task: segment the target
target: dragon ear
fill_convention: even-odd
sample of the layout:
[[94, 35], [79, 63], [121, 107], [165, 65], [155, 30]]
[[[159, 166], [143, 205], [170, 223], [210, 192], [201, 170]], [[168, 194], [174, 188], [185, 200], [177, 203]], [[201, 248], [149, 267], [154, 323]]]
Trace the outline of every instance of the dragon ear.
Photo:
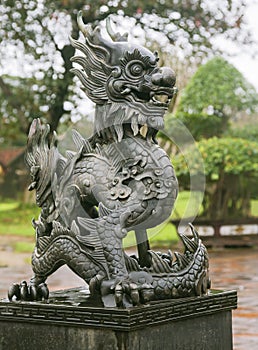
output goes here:
[[[94, 43], [94, 36], [100, 36], [99, 30], [98, 26], [93, 30], [90, 24], [85, 25], [83, 21], [82, 11], [79, 11], [77, 15], [77, 20], [78, 26], [80, 30], [86, 38], [91, 39]], [[108, 17], [106, 21], [106, 28], [107, 32], [112, 40], [112, 41], [117, 42], [124, 42], [128, 41], [128, 33], [126, 33], [122, 34], [118, 32], [116, 34], [112, 28], [110, 17]], [[101, 41], [100, 37], [99, 40]]]
[[128, 33], [120, 34], [119, 32], [115, 33], [111, 25], [111, 20], [109, 16], [106, 20], [106, 28], [107, 32], [112, 40], [115, 42], [124, 42], [128, 41]]

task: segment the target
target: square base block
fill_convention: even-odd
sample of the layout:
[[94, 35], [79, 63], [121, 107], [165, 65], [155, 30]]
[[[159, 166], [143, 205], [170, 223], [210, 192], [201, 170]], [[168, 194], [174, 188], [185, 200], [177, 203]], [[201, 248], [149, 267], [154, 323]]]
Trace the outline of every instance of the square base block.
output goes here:
[[147, 305], [134, 307], [126, 309], [116, 308], [105, 308], [93, 302], [89, 296], [88, 291], [82, 288], [77, 288], [51, 293], [49, 302], [10, 302], [6, 300], [0, 300], [0, 350], [33, 350], [37, 349], [44, 350], [102, 350], [162, 350], [166, 349], [185, 350], [232, 350], [232, 309], [237, 308], [237, 291], [210, 291], [208, 295], [200, 297], [177, 299], [154, 302]]

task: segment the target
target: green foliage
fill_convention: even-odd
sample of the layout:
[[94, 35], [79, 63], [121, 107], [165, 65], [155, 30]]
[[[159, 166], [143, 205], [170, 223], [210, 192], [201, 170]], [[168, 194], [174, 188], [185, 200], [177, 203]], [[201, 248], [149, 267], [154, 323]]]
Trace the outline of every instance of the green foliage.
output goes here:
[[258, 137], [258, 122], [255, 124], [248, 124], [241, 127], [230, 128], [227, 132], [225, 136], [230, 137], [246, 139], [252, 141], [256, 141], [257, 143]]
[[200, 152], [204, 162], [205, 168], [205, 175], [208, 180], [212, 180], [218, 178], [222, 171], [224, 174], [233, 175], [241, 175], [258, 177], [258, 143], [242, 139], [232, 138], [220, 138], [215, 137], [208, 139], [204, 139], [197, 143], [198, 149], [198, 153], [195, 148], [186, 150], [192, 155], [187, 159], [191, 162], [186, 164], [184, 160], [184, 154], [182, 153], [177, 155], [173, 160], [174, 168], [175, 166], [177, 177], [188, 173], [191, 169], [191, 175], [198, 175], [198, 168], [196, 169], [195, 165], [197, 161], [196, 157], [198, 157]]
[[[73, 97], [75, 84], [73, 80], [73, 76], [70, 72], [71, 65], [70, 58], [75, 53], [69, 41], [69, 34], [76, 39], [79, 34], [75, 16], [79, 10], [83, 10], [85, 23], [97, 24], [111, 14], [113, 19], [122, 27], [125, 18], [133, 18], [132, 28], [143, 29], [147, 32], [147, 37], [152, 37], [156, 32], [162, 33], [166, 40], [166, 50], [170, 46], [170, 53], [174, 46], [179, 50], [184, 51], [184, 57], [194, 57], [199, 60], [215, 49], [211, 42], [212, 37], [223, 34], [233, 40], [241, 38], [243, 44], [250, 43], [250, 34], [242, 27], [244, 7], [244, 0], [230, 1], [225, 1], [218, 11], [206, 1], [162, 1], [150, 0], [124, 1], [120, 0], [116, 1], [89, 0], [85, 1], [64, 0], [54, 1], [44, 0], [40, 1], [32, 0], [4, 0], [1, 4], [0, 20], [1, 24], [1, 33], [0, 53], [1, 57], [0, 100], [2, 107], [0, 115], [0, 137], [3, 144], [9, 136], [14, 143], [18, 142], [18, 135], [22, 135], [27, 132], [31, 119], [39, 116], [48, 121], [53, 129], [57, 129], [60, 120], [71, 120], [71, 109], [76, 110], [78, 103]], [[10, 75], [21, 75], [15, 78], [17, 83], [10, 82]], [[238, 23], [234, 27], [231, 23]], [[66, 108], [69, 101], [70, 107]]]
[[253, 112], [258, 106], [258, 96], [253, 86], [250, 85], [243, 76], [236, 68], [221, 57], [215, 57], [207, 63], [199, 68], [189, 82], [182, 94], [176, 114], [176, 117], [182, 120], [196, 139], [203, 137], [207, 138], [213, 136], [219, 136], [227, 129], [229, 120], [235, 118], [240, 111], [244, 111], [247, 113]]
[[211, 179], [215, 176], [220, 176], [221, 172], [228, 174], [236, 175], [253, 176], [257, 177], [258, 173], [258, 144], [255, 142], [251, 142], [242, 139], [224, 138], [219, 139], [215, 137], [208, 140], [204, 140], [199, 143], [198, 147], [204, 159], [206, 176]]
[[[168, 133], [172, 133], [172, 135], [178, 132], [183, 139], [184, 137], [184, 131], [177, 124], [178, 118], [189, 131], [195, 139], [199, 140], [201, 138], [207, 138], [211, 137], [215, 135], [221, 135], [223, 132], [225, 127], [222, 122], [222, 118], [218, 117], [214, 115], [187, 113], [181, 112], [183, 111], [178, 111], [176, 115], [171, 114], [167, 116], [167, 122], [165, 127]], [[176, 131], [175, 129], [175, 125], [177, 125]]]
[[258, 193], [257, 189], [258, 173], [258, 143], [242, 139], [232, 138], [220, 138], [214, 137], [207, 140], [203, 140], [198, 143], [198, 148], [199, 152], [191, 148], [187, 150], [191, 155], [186, 164], [184, 154], [179, 154], [174, 158], [173, 163], [180, 183], [182, 187], [187, 188], [189, 181], [189, 176], [201, 176], [196, 167], [197, 158], [200, 152], [204, 162], [206, 181], [206, 189], [203, 204], [204, 208], [203, 215], [215, 219], [219, 219], [229, 217], [249, 216], [251, 212], [251, 198], [256, 198]]
[[4, 143], [6, 147], [9, 144], [17, 146], [22, 146], [26, 144], [26, 135], [28, 131], [28, 125], [34, 119], [32, 118], [43, 116], [39, 109], [41, 104], [43, 106], [44, 95], [32, 90], [37, 83], [38, 85], [37, 89], [40, 89], [40, 84], [33, 78], [25, 78], [9, 76], [2, 76], [1, 79], [4, 85], [4, 91], [0, 90], [0, 123], [1, 137], [4, 138]]

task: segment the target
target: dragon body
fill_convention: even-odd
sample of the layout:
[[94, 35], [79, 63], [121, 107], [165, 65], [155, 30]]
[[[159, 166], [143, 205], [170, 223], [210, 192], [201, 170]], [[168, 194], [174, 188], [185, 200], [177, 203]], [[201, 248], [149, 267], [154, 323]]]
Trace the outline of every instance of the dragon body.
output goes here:
[[[163, 116], [175, 91], [175, 73], [169, 68], [157, 66], [157, 54], [139, 46], [128, 44], [125, 37], [111, 32], [109, 22], [107, 27], [110, 35], [115, 41], [104, 40], [99, 30], [84, 25], [80, 13], [77, 21], [81, 30], [85, 37], [85, 44], [71, 38], [72, 45], [84, 54], [71, 59], [83, 68], [72, 70], [81, 81], [86, 93], [96, 104], [94, 131], [92, 137], [86, 139], [75, 130], [73, 136], [76, 152], [67, 151], [65, 156], [58, 151], [55, 133], [51, 139], [49, 126], [41, 124], [40, 120], [34, 120], [29, 131], [26, 159], [32, 178], [29, 190], [36, 189], [36, 201], [41, 210], [38, 220], [33, 221], [36, 234], [36, 245], [32, 258], [33, 277], [28, 285], [24, 282], [20, 285], [14, 284], [9, 291], [9, 298], [30, 299], [48, 298], [48, 289], [45, 283], [47, 277], [65, 263], [89, 285], [91, 293], [99, 293], [105, 306], [123, 306], [134, 305], [152, 300], [200, 295], [207, 292], [209, 285], [207, 252], [195, 229], [191, 226], [193, 238], [181, 235], [185, 250], [183, 254], [170, 252], [166, 254], [156, 253], [150, 250], [146, 230], [163, 222], [169, 217], [177, 196], [178, 188], [177, 180], [169, 158], [156, 142], [155, 135], [164, 125]], [[126, 255], [123, 249], [123, 239], [131, 229], [135, 231], [139, 257]], [[168, 100], [162, 103], [158, 97], [164, 94]]]

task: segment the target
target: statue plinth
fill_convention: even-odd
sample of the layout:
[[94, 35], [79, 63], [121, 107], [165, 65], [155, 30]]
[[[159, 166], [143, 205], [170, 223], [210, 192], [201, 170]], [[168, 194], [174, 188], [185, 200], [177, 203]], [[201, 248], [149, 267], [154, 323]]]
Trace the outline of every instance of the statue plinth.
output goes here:
[[232, 350], [232, 320], [231, 311], [237, 307], [237, 291], [220, 291], [212, 290], [206, 296], [166, 300], [153, 302], [141, 306], [128, 308], [107, 308], [93, 302], [87, 290], [78, 288], [50, 293], [49, 302], [10, 302], [3, 299], [0, 304], [0, 340], [1, 350], [17, 349], [21, 350], [52, 349], [94, 350], [98, 349], [127, 350], [191, 349]]

